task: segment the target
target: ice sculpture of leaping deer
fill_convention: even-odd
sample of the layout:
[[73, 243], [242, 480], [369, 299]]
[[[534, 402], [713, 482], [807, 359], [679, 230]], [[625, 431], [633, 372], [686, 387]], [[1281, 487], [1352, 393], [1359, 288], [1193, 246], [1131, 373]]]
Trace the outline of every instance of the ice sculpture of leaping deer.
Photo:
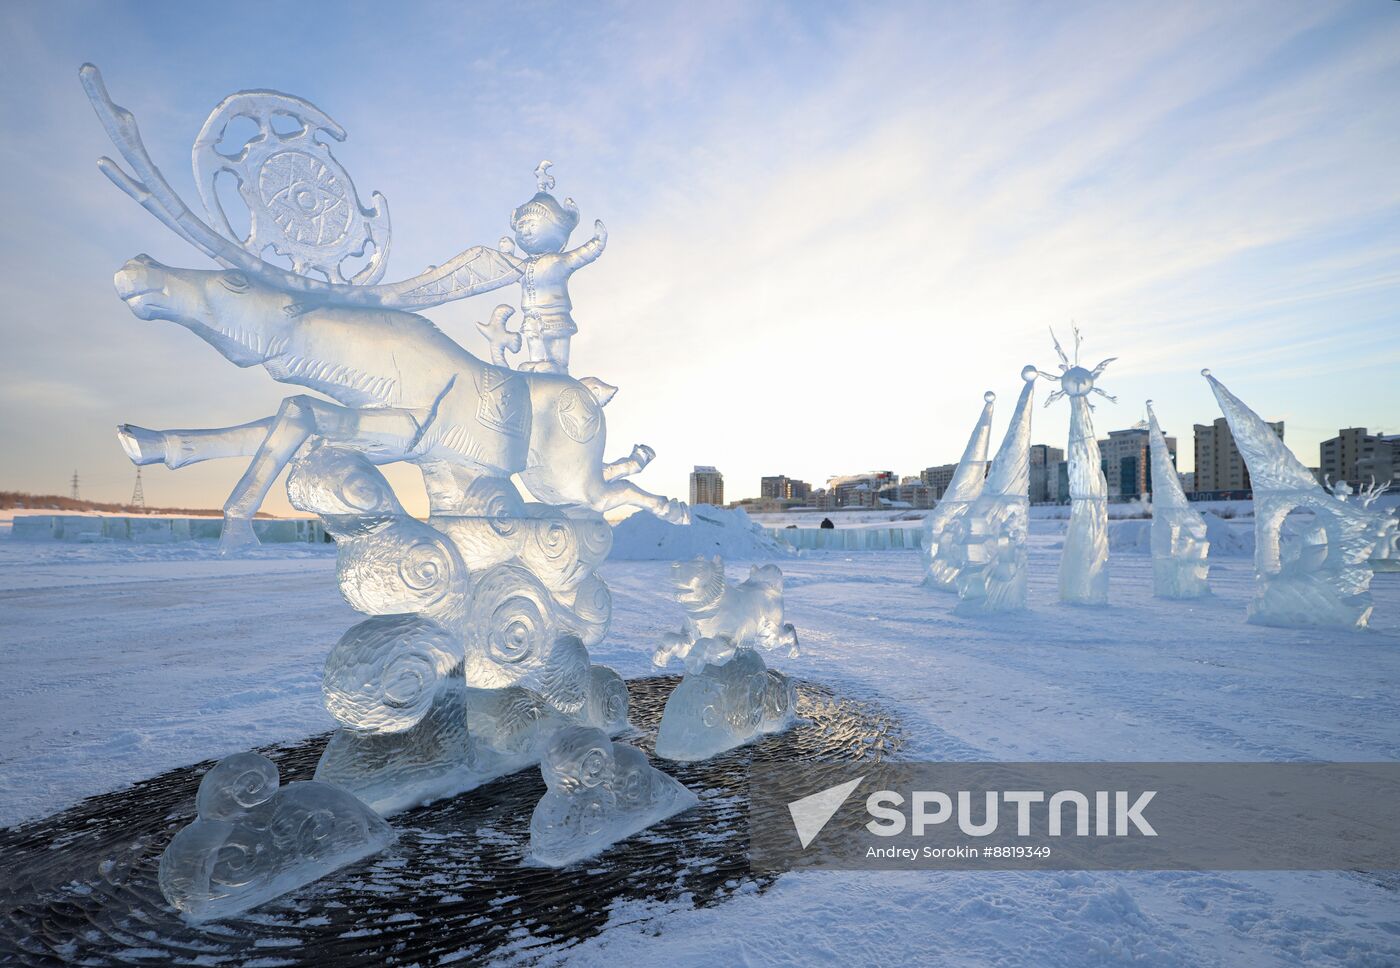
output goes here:
[[[130, 458], [138, 464], [162, 462], [173, 468], [219, 457], [253, 458], [225, 505], [221, 550], [228, 553], [257, 542], [250, 522], [281, 470], [307, 442], [319, 437], [362, 452], [376, 464], [409, 461], [421, 469], [434, 512], [452, 513], [454, 500], [474, 477], [517, 475], [536, 498], [555, 504], [581, 504], [598, 511], [635, 505], [676, 523], [689, 520], [686, 504], [646, 492], [623, 478], [642, 470], [655, 453], [641, 444], [624, 460], [604, 463], [605, 423], [602, 409], [616, 389], [593, 377], [577, 380], [565, 374], [516, 372], [503, 365], [513, 335], [504, 324], [509, 310], [499, 306], [486, 330], [494, 364], [476, 358], [412, 309], [427, 308], [514, 282], [520, 273], [510, 254], [479, 246], [404, 282], [377, 286], [388, 244], [387, 210], [378, 194], [373, 209], [361, 207], [347, 176], [312, 133], [317, 128], [340, 140], [345, 134], [311, 104], [271, 92], [247, 92], [225, 99], [196, 141], [196, 174], [202, 147], [212, 150], [232, 116], [252, 116], [263, 128], [238, 156], [218, 155], [215, 165], [261, 153], [258, 181], [239, 171], [239, 187], [255, 216], [249, 237], [237, 243], [212, 194], [212, 178], [200, 183], [212, 221], [224, 223], [224, 235], [193, 214], [151, 162], [131, 113], [111, 102], [96, 68], [85, 64], [80, 76], [93, 106], [133, 175], [105, 157], [98, 164], [103, 173], [171, 230], [223, 266], [221, 270], [170, 268], [140, 254], [114, 276], [117, 293], [139, 319], [165, 319], [186, 327], [239, 367], [260, 365], [278, 382], [305, 387], [331, 399], [302, 394], [285, 398], [276, 415], [232, 428], [156, 431], [123, 424], [118, 434]], [[365, 268], [345, 282], [334, 282], [342, 259], [374, 252]], [[291, 272], [261, 259], [266, 244], [293, 260]], [[293, 117], [302, 128], [284, 135], [272, 125], [273, 114]], [[262, 210], [248, 192], [262, 192]], [[321, 271], [326, 282], [305, 273]]]

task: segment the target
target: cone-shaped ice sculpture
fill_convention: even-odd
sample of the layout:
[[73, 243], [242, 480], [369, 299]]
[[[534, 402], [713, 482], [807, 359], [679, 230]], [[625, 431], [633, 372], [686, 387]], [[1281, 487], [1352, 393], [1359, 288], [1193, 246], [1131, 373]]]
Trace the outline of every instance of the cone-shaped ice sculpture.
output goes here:
[[940, 555], [946, 555], [961, 600], [956, 610], [961, 614], [1018, 610], [1026, 608], [1026, 543], [1028, 519], [1029, 454], [1033, 389], [1038, 373], [1032, 364], [1022, 370], [1023, 387], [1004, 438], [993, 461], [980, 495], [946, 527]]
[[1046, 406], [1063, 396], [1069, 396], [1071, 407], [1068, 454], [1071, 515], [1066, 534], [1058, 577], [1060, 600], [1068, 604], [1106, 605], [1108, 588], [1107, 485], [1101, 466], [1101, 458], [1091, 419], [1092, 404], [1088, 400], [1089, 394], [1096, 393], [1116, 402], [1115, 398], [1095, 386], [1094, 381], [1114, 358], [1103, 360], [1092, 372], [1079, 365], [1080, 333], [1075, 327], [1075, 356], [1072, 364], [1051, 331], [1052, 339], [1061, 361], [1059, 376], [1041, 371], [1044, 376], [1059, 383], [1061, 387], [1046, 398]]
[[1205, 521], [1199, 513], [1190, 507], [1182, 488], [1160, 427], [1151, 406], [1148, 402], [1153, 517], [1151, 531], [1151, 550], [1153, 561], [1154, 593], [1157, 597], [1175, 599], [1198, 598], [1209, 594], [1207, 554], [1209, 546]]
[[988, 390], [984, 395], [984, 406], [965, 447], [962, 457], [947, 488], [924, 523], [925, 587], [956, 592], [956, 571], [945, 549], [940, 555], [940, 544], [944, 531], [953, 519], [964, 512], [982, 492], [987, 471], [987, 454], [995, 394]]
[[[1249, 471], [1254, 492], [1256, 592], [1247, 612], [1250, 623], [1282, 627], [1322, 626], [1365, 627], [1373, 608], [1369, 591], [1372, 573], [1369, 561], [1387, 526], [1385, 516], [1368, 510], [1359, 502], [1348, 502], [1324, 489], [1267, 424], [1207, 371], [1203, 370]], [[1296, 510], [1297, 527], [1285, 532], [1285, 520]]]

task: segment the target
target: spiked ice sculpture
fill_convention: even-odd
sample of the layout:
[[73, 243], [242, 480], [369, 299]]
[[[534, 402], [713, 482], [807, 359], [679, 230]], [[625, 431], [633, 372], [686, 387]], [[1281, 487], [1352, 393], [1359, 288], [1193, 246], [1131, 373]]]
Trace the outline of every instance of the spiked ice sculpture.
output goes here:
[[960, 614], [1012, 611], [1027, 608], [1026, 574], [1028, 521], [1029, 455], [1033, 390], [1038, 371], [1030, 364], [1020, 373], [1024, 383], [1005, 435], [978, 498], [946, 528], [940, 552], [954, 575], [960, 601], [956, 610]]
[[743, 744], [760, 735], [781, 731], [794, 721], [796, 696], [792, 682], [781, 673], [768, 669], [756, 649], [786, 648], [788, 656], [797, 656], [797, 637], [792, 624], [783, 622], [782, 573], [775, 565], [753, 566], [749, 579], [735, 586], [727, 585], [721, 558], [673, 563], [672, 580], [677, 600], [687, 612], [683, 634], [667, 634], [652, 660], [659, 666], [678, 656], [684, 661], [687, 673], [667, 701], [656, 740], [657, 755], [676, 760], [700, 760]]
[[530, 858], [547, 866], [562, 867], [595, 854], [611, 844], [698, 804], [697, 797], [678, 782], [650, 765], [645, 755], [632, 746], [611, 742], [601, 729], [573, 726], [556, 731], [541, 761], [541, 771], [548, 791], [534, 809], [530, 823]]
[[987, 471], [987, 453], [995, 394], [988, 390], [984, 395], [984, 406], [965, 447], [962, 457], [947, 488], [925, 521], [924, 532], [925, 577], [923, 587], [956, 592], [956, 568], [950, 563], [947, 550], [941, 544], [943, 534], [952, 520], [964, 512], [982, 491]]
[[1076, 326], [1074, 330], [1075, 354], [1072, 364], [1052, 332], [1052, 340], [1060, 360], [1058, 375], [1041, 371], [1041, 375], [1060, 384], [1045, 400], [1045, 406], [1066, 395], [1070, 399], [1071, 417], [1068, 444], [1069, 484], [1071, 500], [1071, 516], [1067, 527], [1058, 577], [1060, 600], [1069, 604], [1106, 605], [1108, 588], [1107, 487], [1101, 466], [1101, 458], [1091, 419], [1092, 406], [1087, 397], [1092, 393], [1116, 402], [1115, 398], [1095, 386], [1095, 381], [1114, 358], [1105, 359], [1090, 371], [1079, 365], [1080, 334]]
[[[655, 452], [638, 444], [627, 458], [607, 462], [604, 408], [617, 389], [594, 377], [572, 378], [566, 370], [573, 324], [567, 277], [602, 253], [605, 231], [570, 252], [563, 247], [579, 215], [571, 200], [556, 201], [547, 161], [536, 171], [538, 192], [511, 215], [515, 238], [499, 248], [473, 246], [440, 266], [398, 283], [382, 284], [389, 244], [388, 207], [377, 192], [366, 207], [318, 131], [338, 142], [346, 133], [313, 104], [276, 92], [250, 90], [224, 99], [207, 121], [194, 147], [195, 173], [210, 221], [204, 221], [176, 194], [147, 154], [132, 114], [111, 101], [95, 66], [79, 71], [90, 101], [132, 173], [103, 158], [102, 173], [170, 229], [223, 267], [215, 271], [175, 269], [138, 255], [115, 275], [118, 294], [136, 316], [183, 325], [239, 367], [261, 365], [273, 379], [313, 391], [286, 398], [276, 415], [236, 427], [157, 431], [123, 424], [118, 437], [133, 462], [179, 466], [215, 458], [252, 458], [227, 504], [220, 550], [227, 554], [256, 543], [250, 520], [284, 467], [291, 504], [321, 517], [337, 546], [336, 580], [347, 603], [368, 617], [345, 633], [327, 658], [323, 680], [325, 706], [340, 724], [316, 768], [317, 783], [293, 784], [271, 802], [296, 804], [320, 790], [306, 824], [249, 846], [257, 882], [211, 882], [206, 867], [224, 863], [219, 843], [231, 816], [206, 811], [172, 843], [172, 875], [160, 882], [172, 904], [213, 917], [243, 909], [316, 877], [381, 842], [389, 829], [364, 804], [384, 815], [463, 791], [540, 761], [556, 732], [582, 726], [603, 737], [627, 728], [627, 691], [618, 674], [590, 662], [588, 648], [603, 640], [611, 618], [611, 595], [595, 569], [607, 556], [613, 536], [602, 512], [625, 505], [644, 506], [673, 523], [689, 521], [685, 504], [643, 491], [624, 479], [643, 470]], [[498, 306], [482, 329], [492, 362], [476, 358], [415, 312], [521, 281], [523, 329], [509, 329], [510, 307]], [[408, 461], [421, 471], [431, 511], [427, 523], [407, 515], [378, 465]], [[256, 754], [239, 754], [205, 778], [212, 792], [234, 768], [272, 797], [277, 770]], [[247, 237], [235, 234], [214, 184], [221, 173], [233, 175], [251, 221]], [[360, 818], [359, 839], [320, 841], [328, 818]], [[257, 131], [232, 155], [219, 146], [235, 119], [253, 120]], [[239, 801], [253, 830], [264, 818], [263, 800]], [[531, 359], [517, 371], [506, 361], [524, 342]], [[266, 246], [291, 261], [291, 272], [263, 260]], [[763, 627], [774, 643], [796, 640], [790, 629]], [[516, 476], [538, 502], [528, 504], [512, 480]], [[629, 824], [656, 813], [636, 806]], [[618, 775], [630, 785], [638, 774], [629, 767]], [[290, 134], [273, 120], [298, 122]], [[316, 842], [304, 857], [302, 835]]]
[[[1256, 592], [1247, 612], [1249, 623], [1282, 627], [1326, 626], [1351, 628], [1366, 627], [1373, 607], [1369, 590], [1372, 574], [1370, 559], [1389, 526], [1386, 516], [1368, 510], [1365, 503], [1348, 501], [1324, 489], [1262, 419], [1207, 371], [1202, 370], [1226, 418], [1235, 442], [1249, 470], [1254, 495]], [[1290, 532], [1285, 527], [1294, 511], [1300, 527]]]
[[1182, 489], [1163, 434], [1153, 411], [1151, 401], [1147, 401], [1152, 485], [1151, 553], [1153, 562], [1154, 594], [1158, 597], [1173, 599], [1191, 599], [1209, 595], [1207, 557], [1209, 546], [1205, 521], [1199, 513], [1191, 508]]

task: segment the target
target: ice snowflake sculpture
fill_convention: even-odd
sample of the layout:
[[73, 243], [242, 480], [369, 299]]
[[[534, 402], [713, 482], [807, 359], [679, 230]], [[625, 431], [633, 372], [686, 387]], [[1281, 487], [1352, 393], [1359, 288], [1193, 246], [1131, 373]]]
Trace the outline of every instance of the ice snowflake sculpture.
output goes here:
[[529, 857], [538, 863], [559, 868], [594, 855], [616, 842], [698, 804], [697, 797], [678, 782], [650, 765], [642, 751], [628, 745], [611, 742], [602, 729], [574, 726], [555, 732], [541, 761], [541, 772], [548, 790], [531, 815]]
[[760, 735], [782, 731], [795, 720], [795, 690], [789, 678], [767, 667], [756, 648], [767, 650], [783, 647], [791, 658], [799, 653], [795, 627], [783, 622], [782, 573], [775, 565], [753, 566], [747, 580], [733, 587], [726, 583], [722, 558], [716, 557], [672, 564], [672, 581], [675, 597], [687, 614], [682, 634], [667, 633], [652, 660], [661, 667], [674, 657], [683, 659], [687, 672], [666, 703], [656, 742], [656, 754], [674, 760], [700, 760], [745, 743]]
[[1203, 370], [1249, 471], [1254, 495], [1256, 591], [1247, 611], [1249, 623], [1283, 627], [1325, 626], [1351, 628], [1366, 626], [1373, 608], [1369, 588], [1372, 577], [1371, 557], [1389, 527], [1385, 516], [1358, 502], [1344, 500], [1323, 488], [1262, 419], [1207, 371]]
[[1071, 415], [1068, 443], [1068, 468], [1071, 509], [1058, 576], [1059, 595], [1061, 602], [1091, 605], [1106, 605], [1108, 589], [1107, 485], [1101, 466], [1101, 458], [1091, 419], [1093, 407], [1088, 398], [1090, 394], [1098, 394], [1116, 403], [1116, 398], [1095, 386], [1095, 382], [1113, 358], [1105, 359], [1091, 371], [1079, 365], [1080, 334], [1076, 326], [1074, 330], [1075, 352], [1072, 364], [1052, 332], [1052, 340], [1060, 360], [1060, 375], [1040, 371], [1045, 378], [1059, 383], [1059, 388], [1047, 396], [1046, 406], [1065, 395], [1070, 399]]
[[391, 826], [353, 796], [333, 785], [315, 781], [297, 782], [279, 788], [279, 774], [274, 762], [259, 754], [245, 751], [222, 759], [203, 777], [196, 796], [197, 819], [179, 831], [160, 857], [158, 879], [162, 892], [189, 920], [202, 921], [233, 916], [382, 850], [396, 838]]
[[1173, 599], [1199, 598], [1209, 594], [1207, 557], [1209, 546], [1205, 521], [1188, 503], [1151, 403], [1147, 400], [1152, 487], [1151, 551], [1153, 563], [1154, 593], [1157, 597]]
[[943, 534], [952, 520], [966, 510], [982, 491], [987, 471], [987, 455], [995, 394], [988, 390], [984, 395], [984, 406], [965, 447], [963, 454], [948, 486], [932, 511], [925, 519], [924, 534], [925, 577], [923, 587], [956, 592], [956, 568], [949, 562], [949, 552], [941, 543]]
[[[95, 67], [79, 72], [90, 101], [132, 173], [103, 158], [102, 172], [174, 232], [224, 267], [217, 271], [174, 269], [138, 255], [115, 275], [117, 294], [140, 319], [165, 319], [186, 327], [239, 367], [262, 366], [275, 380], [315, 391], [286, 398], [276, 415], [232, 428], [157, 431], [123, 424], [118, 436], [132, 461], [178, 467], [215, 458], [252, 458], [226, 506], [221, 552], [253, 546], [252, 517], [284, 467], [292, 506], [320, 517], [337, 546], [336, 579], [345, 601], [368, 617], [347, 631], [326, 657], [323, 702], [339, 724], [317, 765], [316, 782], [288, 789], [335, 790], [338, 810], [387, 815], [468, 789], [537, 763], [559, 731], [583, 726], [604, 736], [627, 729], [627, 688], [616, 672], [592, 663], [588, 650], [603, 640], [611, 621], [612, 597], [596, 569], [608, 556], [613, 534], [602, 513], [624, 505], [645, 508], [672, 522], [689, 521], [685, 504], [645, 492], [627, 481], [655, 456], [640, 444], [625, 458], [605, 463], [605, 406], [618, 389], [597, 378], [574, 379], [566, 373], [571, 322], [567, 275], [602, 252], [604, 233], [574, 251], [562, 251], [578, 211], [549, 195], [548, 162], [537, 171], [539, 191], [511, 219], [525, 256], [479, 246], [404, 282], [381, 285], [389, 244], [388, 206], [377, 193], [366, 206], [318, 133], [342, 141], [346, 134], [329, 117], [302, 99], [267, 91], [243, 92], [222, 101], [199, 134], [193, 158], [209, 224], [184, 204], [149, 158], [131, 113], [111, 102]], [[416, 311], [516, 282], [523, 284], [524, 331], [509, 329], [510, 307], [498, 307], [481, 327], [490, 349], [490, 364], [469, 353]], [[255, 844], [273, 874], [235, 896], [249, 906], [336, 867], [302, 862], [296, 837]], [[172, 904], [224, 912], [226, 889], [186, 866], [162, 884]], [[379, 467], [402, 460], [422, 473], [430, 511], [426, 523], [407, 514]], [[246, 238], [235, 234], [215, 183], [231, 175], [252, 222]], [[251, 118], [258, 130], [241, 144], [229, 144], [230, 121]], [[506, 365], [523, 334], [532, 358], [519, 372]], [[291, 272], [263, 260], [266, 248], [291, 261]], [[638, 807], [627, 822], [656, 813]]]
[[956, 610], [960, 615], [1021, 610], [1027, 607], [1026, 567], [1029, 508], [1029, 459], [1033, 389], [1039, 371], [1029, 364], [1020, 372], [1024, 383], [1009, 424], [980, 494], [945, 530], [940, 552], [954, 578], [960, 600]]

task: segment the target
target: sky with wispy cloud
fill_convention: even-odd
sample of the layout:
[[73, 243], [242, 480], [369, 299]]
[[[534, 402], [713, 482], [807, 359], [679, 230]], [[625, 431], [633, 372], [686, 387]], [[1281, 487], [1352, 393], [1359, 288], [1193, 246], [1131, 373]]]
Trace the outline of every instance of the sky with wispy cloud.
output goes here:
[[[98, 63], [114, 99], [137, 114], [149, 149], [176, 188], [197, 208], [188, 148], [211, 108], [233, 90], [271, 87], [311, 99], [351, 133], [336, 151], [361, 191], [387, 195], [395, 230], [387, 281], [411, 275], [475, 243], [496, 244], [543, 158], [554, 160], [558, 189], [611, 231], [605, 256], [574, 276], [574, 375], [595, 375], [622, 388], [606, 412], [613, 453], [647, 441], [660, 455], [639, 483], [683, 498], [691, 464], [719, 465], [732, 498], [757, 493], [760, 475], [783, 473], [820, 483], [832, 474], [882, 468], [906, 474], [956, 459], [988, 388], [1001, 395], [997, 440], [1027, 362], [1054, 369], [1048, 329], [1082, 328], [1087, 361], [1117, 356], [1099, 383], [1120, 399], [1094, 414], [1100, 434], [1137, 422], [1149, 397], [1190, 469], [1190, 425], [1219, 416], [1199, 369], [1205, 365], [1266, 418], [1286, 420], [1288, 443], [1309, 466], [1338, 426], [1400, 429], [1400, 2], [1040, 3], [317, 4], [19, 3], [0, 5], [0, 257], [5, 268], [0, 327], [0, 488], [62, 494], [75, 467], [90, 498], [126, 499], [134, 477], [112, 434], [119, 421], [154, 427], [224, 426], [270, 415], [290, 392], [257, 369], [238, 370], [175, 324], [136, 320], [113, 295], [111, 273], [138, 251], [173, 265], [209, 265], [98, 174], [95, 159], [112, 151], [76, 80], [81, 62]], [[145, 474], [152, 504], [219, 505], [244, 467], [234, 461]], [[432, 319], [476, 354], [486, 351], [473, 323], [518, 294], [508, 290], [431, 311]], [[1034, 439], [1062, 446], [1068, 411], [1063, 403], [1035, 411]], [[416, 500], [410, 472], [393, 476]], [[267, 507], [287, 509], [279, 488]]]

